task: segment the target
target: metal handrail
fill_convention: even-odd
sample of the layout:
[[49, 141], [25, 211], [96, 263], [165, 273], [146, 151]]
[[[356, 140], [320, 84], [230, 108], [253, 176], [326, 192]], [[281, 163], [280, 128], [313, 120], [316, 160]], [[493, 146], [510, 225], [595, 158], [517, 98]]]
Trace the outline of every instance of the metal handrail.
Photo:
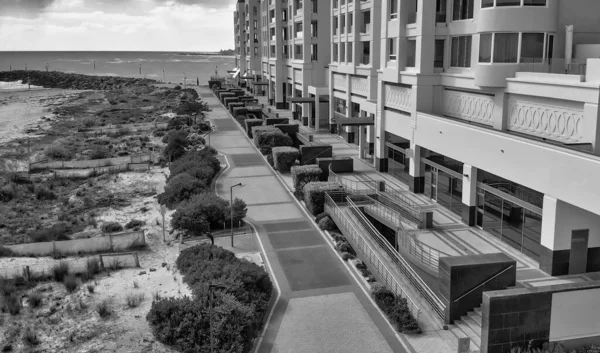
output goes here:
[[513, 267], [513, 265], [510, 265], [510, 266], [501, 271], [487, 280], [476, 286], [455, 300], [454, 299], [454, 303], [455, 303], [467, 296], [479, 288], [483, 286], [499, 276]]
[[364, 232], [359, 231], [356, 224], [346, 217], [338, 205], [336, 201], [334, 201], [328, 192], [325, 196], [325, 208], [328, 213], [353, 246], [354, 249], [369, 266], [372, 273], [376, 274], [383, 283], [398, 296], [407, 300], [409, 310], [417, 321], [421, 310], [418, 306], [403, 289], [386, 267], [378, 254], [363, 237]]
[[383, 236], [367, 219], [350, 197], [346, 198], [350, 209], [355, 216], [355, 219], [351, 220], [359, 223], [370, 235], [372, 240], [374, 240], [389, 257], [392, 262], [396, 264], [398, 269], [402, 272], [413, 286], [425, 299], [443, 320], [445, 309], [445, 305], [427, 285], [403, 257], [389, 243]]
[[372, 196], [371, 197], [378, 202], [393, 210], [414, 223], [418, 225], [421, 223], [421, 213], [409, 207], [405, 208], [400, 205], [392, 200], [384, 194], [378, 192], [376, 195], [376, 198]]
[[[486, 185], [488, 185], [495, 188], [517, 197], [522, 200], [530, 203], [536, 206], [543, 206], [543, 199], [536, 195], [530, 190], [526, 188], [522, 187], [509, 183], [490, 183]], [[525, 196], [528, 199], [524, 199]]]
[[354, 194], [371, 194], [376, 193], [377, 187], [377, 183], [373, 181], [357, 181], [342, 177], [333, 172], [330, 163], [329, 168], [329, 174], [328, 181], [340, 184], [348, 191]]

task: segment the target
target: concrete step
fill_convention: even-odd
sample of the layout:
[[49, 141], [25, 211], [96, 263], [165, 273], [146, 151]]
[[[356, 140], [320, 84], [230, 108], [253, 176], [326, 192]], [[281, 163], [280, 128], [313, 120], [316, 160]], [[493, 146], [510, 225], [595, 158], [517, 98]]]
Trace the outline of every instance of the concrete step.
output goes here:
[[481, 307], [477, 307], [473, 309], [475, 310], [474, 311], [481, 316], [482, 315], [482, 311]]
[[[480, 341], [477, 337], [473, 337], [474, 333], [468, 334], [459, 326], [464, 324], [465, 330], [469, 330], [467, 325], [463, 323], [462, 324], [462, 320], [456, 320], [454, 324], [449, 326], [450, 331], [458, 338], [469, 337], [471, 340], [470, 345], [470, 349], [471, 353], [479, 353], [480, 349]], [[455, 346], [457, 349], [458, 340]]]
[[469, 315], [467, 316], [463, 316], [462, 319], [469, 327], [479, 338], [481, 337], [481, 333], [482, 327], [480, 323], [475, 320]]
[[467, 313], [467, 315], [475, 321], [476, 321], [479, 326], [481, 327], [482, 325], [482, 316], [480, 312], [479, 313], [476, 311], [472, 311]]
[[455, 321], [455, 325], [464, 333], [466, 337], [469, 337], [474, 344], [475, 344], [479, 350], [479, 348], [481, 344], [481, 339], [479, 335], [466, 323], [461, 319], [462, 320], [457, 320]]

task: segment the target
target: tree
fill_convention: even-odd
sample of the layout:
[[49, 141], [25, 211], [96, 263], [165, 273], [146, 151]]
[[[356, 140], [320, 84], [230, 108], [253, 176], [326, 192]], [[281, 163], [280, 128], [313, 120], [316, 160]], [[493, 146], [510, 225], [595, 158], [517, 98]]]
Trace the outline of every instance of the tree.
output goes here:
[[171, 226], [175, 229], [189, 232], [196, 236], [201, 236], [206, 235], [211, 241], [214, 246], [214, 238], [210, 232], [210, 226], [206, 218], [202, 213], [202, 209], [194, 207], [194, 204], [185, 203], [185, 205], [180, 206], [171, 218]]
[[184, 155], [186, 151], [186, 149], [189, 145], [189, 141], [187, 139], [187, 133], [183, 131], [179, 130], [171, 130], [167, 135], [167, 145], [164, 150], [165, 157], [172, 161], [177, 159]]
[[171, 208], [181, 202], [188, 199], [194, 195], [202, 192], [206, 188], [206, 184], [202, 181], [186, 173], [181, 173], [171, 178], [170, 178], [163, 193], [158, 196], [158, 200], [160, 204], [165, 204], [170, 208]]

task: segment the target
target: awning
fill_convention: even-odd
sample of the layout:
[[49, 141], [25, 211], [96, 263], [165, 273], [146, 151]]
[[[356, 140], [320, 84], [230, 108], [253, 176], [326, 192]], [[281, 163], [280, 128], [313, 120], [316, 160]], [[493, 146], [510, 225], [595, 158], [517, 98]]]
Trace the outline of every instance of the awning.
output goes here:
[[239, 68], [235, 68], [237, 69], [232, 70], [231, 75], [232, 73], [232, 78], [236, 78], [239, 74], [240, 73], [240, 69]]
[[268, 86], [269, 84], [269, 82], [262, 81], [260, 82], [254, 82], [253, 84], [256, 86]]
[[242, 76], [241, 79], [251, 80], [255, 80], [255, 77], [251, 76]]
[[352, 118], [338, 118], [332, 119], [336, 123], [342, 126], [367, 126], [374, 125], [374, 118], [370, 117], [354, 117]]

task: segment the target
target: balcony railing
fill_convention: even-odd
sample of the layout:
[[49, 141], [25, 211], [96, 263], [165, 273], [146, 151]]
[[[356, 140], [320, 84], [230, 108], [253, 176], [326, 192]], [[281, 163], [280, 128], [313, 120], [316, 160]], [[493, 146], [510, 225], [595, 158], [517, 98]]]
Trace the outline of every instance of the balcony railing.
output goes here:
[[369, 65], [370, 63], [370, 54], [363, 54], [361, 58], [360, 63], [364, 65]]
[[361, 34], [367, 34], [371, 33], [371, 23], [366, 23], [361, 26], [361, 31], [360, 29]]
[[521, 58], [518, 71], [523, 72], [551, 73], [560, 74], [586, 75], [586, 62], [578, 59], [572, 59], [571, 63], [568, 65], [566, 59], [562, 58], [545, 59], [539, 58]]

